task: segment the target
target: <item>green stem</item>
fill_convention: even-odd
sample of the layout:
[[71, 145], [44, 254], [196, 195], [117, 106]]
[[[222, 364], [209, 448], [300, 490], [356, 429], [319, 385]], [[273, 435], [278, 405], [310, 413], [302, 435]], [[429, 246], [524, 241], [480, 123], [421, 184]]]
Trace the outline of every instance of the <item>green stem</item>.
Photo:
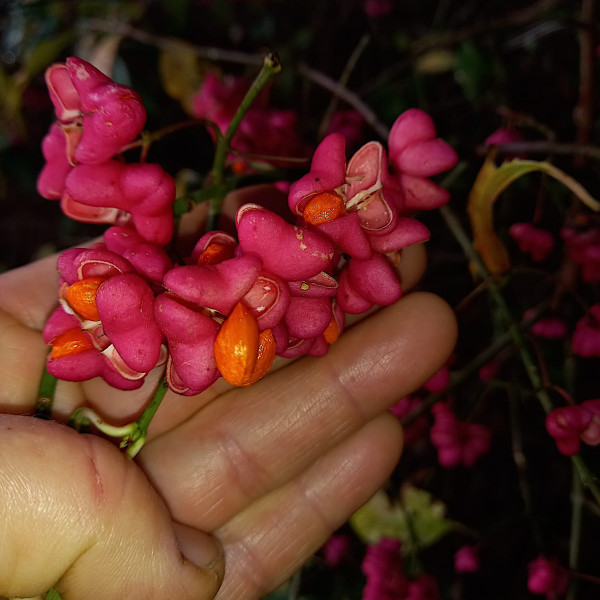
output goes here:
[[92, 424], [99, 430], [106, 435], [113, 438], [121, 438], [120, 448], [126, 448], [127, 457], [134, 458], [146, 443], [148, 428], [168, 389], [168, 385], [164, 377], [159, 384], [153, 396], [141, 415], [136, 421], [123, 426], [113, 426], [108, 423], [91, 408], [85, 407], [75, 410], [69, 420], [69, 424], [79, 432], [83, 426]]
[[142, 148], [142, 156], [144, 157], [148, 152], [151, 145], [155, 142], [175, 132], [195, 126], [199, 126], [210, 127], [216, 134], [219, 130], [218, 127], [214, 122], [203, 119], [188, 119], [188, 120], [175, 123], [164, 127], [154, 131], [143, 131], [139, 139], [124, 145], [119, 151], [119, 155], [136, 148]]
[[130, 458], [134, 458], [146, 442], [148, 428], [165, 395], [168, 390], [168, 386], [165, 378], [163, 378], [148, 405], [142, 414], [135, 423], [137, 428], [135, 432], [130, 436], [129, 440], [124, 440], [123, 445], [127, 445], [126, 453]]
[[34, 416], [44, 419], [50, 419], [52, 410], [57, 379], [49, 373], [45, 367], [41, 379], [38, 392], [38, 399], [35, 407]]
[[[574, 463], [572, 463], [571, 509], [571, 521], [569, 541], [569, 558], [568, 566], [571, 571], [577, 571], [579, 567], [580, 552], [581, 548], [583, 519], [583, 507], [584, 501], [581, 478], [579, 476]], [[564, 377], [566, 393], [571, 397], [575, 394], [577, 373], [576, 369], [577, 365], [569, 345], [565, 343]], [[567, 596], [567, 600], [575, 600], [578, 594], [579, 587], [579, 583], [577, 579], [571, 579], [568, 590]]]
[[[451, 373], [451, 381], [445, 393], [455, 390], [466, 381], [483, 366], [495, 357], [499, 352], [512, 343], [512, 337], [509, 331], [494, 339], [490, 345], [479, 353], [473, 360], [462, 368]], [[425, 397], [421, 403], [410, 413], [402, 419], [402, 426], [407, 427], [417, 418], [421, 415], [429, 411], [434, 404], [442, 399], [444, 394], [438, 393], [431, 393]], [[525, 330], [537, 320], [538, 320], [545, 310], [545, 305], [540, 305], [537, 310], [520, 324], [521, 329]]]
[[[230, 123], [225, 134], [218, 133], [214, 159], [211, 174], [212, 184], [216, 186], [224, 186], [224, 173], [226, 157], [230, 149], [231, 142], [242, 120], [255, 99], [262, 90], [272, 75], [278, 72], [281, 68], [278, 57], [271, 52], [265, 58], [261, 69], [241, 103]], [[221, 210], [222, 198], [219, 194], [210, 200], [207, 230], [216, 229]]]
[[[582, 485], [581, 480], [574, 466], [573, 467], [573, 472], [571, 498], [571, 527], [569, 543], [569, 570], [574, 571], [578, 570], [580, 549], [583, 512], [583, 504]], [[577, 593], [577, 581], [571, 581], [569, 588], [567, 600], [575, 600]]]
[[300, 597], [300, 592], [302, 573], [302, 569], [300, 569], [291, 577], [289, 586], [288, 599], [286, 600], [298, 600]]
[[515, 388], [511, 386], [508, 393], [509, 397], [509, 413], [511, 429], [511, 438], [513, 457], [517, 472], [519, 486], [524, 505], [525, 511], [529, 518], [533, 536], [539, 549], [542, 550], [544, 546], [542, 533], [535, 509], [533, 498], [529, 484], [529, 480], [527, 470], [527, 460], [522, 446], [521, 423], [519, 405], [519, 398], [516, 397]]
[[[485, 280], [489, 280], [488, 290], [494, 302], [499, 313], [507, 325], [507, 329], [518, 351], [533, 389], [545, 412], [549, 413], [553, 408], [553, 404], [547, 390], [543, 388], [543, 383], [536, 364], [526, 345], [521, 329], [512, 316], [509, 308], [498, 286], [491, 277], [489, 272], [482, 259], [475, 249], [455, 214], [446, 206], [442, 206], [440, 210], [441, 215], [449, 228], [480, 277]], [[571, 458], [583, 485], [590, 491], [596, 501], [600, 504], [600, 489], [581, 457], [578, 455]]]
[[92, 424], [98, 429], [109, 437], [118, 438], [120, 437], [126, 439], [135, 431], [136, 426], [135, 422], [124, 426], [113, 426], [108, 423], [92, 409], [87, 407], [77, 409], [73, 412], [69, 420], [69, 424], [78, 431], [83, 427]]
[[[364, 34], [349, 58], [337, 83], [341, 86], [347, 86], [350, 77], [356, 66], [360, 57], [372, 39], [370, 34]], [[333, 116], [339, 103], [339, 97], [333, 94], [319, 126], [318, 137], [320, 139], [324, 138], [327, 132]]]

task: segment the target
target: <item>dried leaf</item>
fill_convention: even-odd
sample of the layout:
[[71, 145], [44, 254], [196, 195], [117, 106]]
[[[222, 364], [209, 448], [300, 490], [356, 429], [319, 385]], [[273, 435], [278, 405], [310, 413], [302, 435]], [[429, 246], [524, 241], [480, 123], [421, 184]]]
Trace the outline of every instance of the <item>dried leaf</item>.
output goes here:
[[514, 181], [525, 174], [538, 171], [548, 174], [565, 185], [585, 204], [594, 211], [600, 210], [600, 203], [596, 200], [574, 179], [550, 163], [543, 161], [535, 161], [515, 159], [496, 166], [494, 153], [490, 153], [483, 164], [470, 192], [468, 202], [468, 212], [473, 233], [473, 245], [479, 253], [487, 267], [492, 274], [505, 273], [510, 267], [510, 262], [508, 254], [500, 239], [494, 231], [493, 222], [493, 205], [500, 194]]
[[456, 61], [456, 53], [447, 49], [439, 49], [435, 48], [419, 56], [415, 59], [415, 69], [417, 73], [428, 75], [435, 75], [448, 72], [454, 69]]
[[97, 40], [94, 39], [93, 44], [88, 50], [88, 56], [87, 60], [103, 73], [112, 78], [114, 71], [114, 67], [117, 60], [118, 52], [123, 36], [115, 34], [113, 35], [106, 35]]
[[160, 54], [159, 69], [162, 83], [166, 93], [172, 98], [180, 102], [188, 114], [193, 114], [193, 99], [204, 78], [206, 67], [198, 57], [192, 46], [183, 42], [175, 41]]

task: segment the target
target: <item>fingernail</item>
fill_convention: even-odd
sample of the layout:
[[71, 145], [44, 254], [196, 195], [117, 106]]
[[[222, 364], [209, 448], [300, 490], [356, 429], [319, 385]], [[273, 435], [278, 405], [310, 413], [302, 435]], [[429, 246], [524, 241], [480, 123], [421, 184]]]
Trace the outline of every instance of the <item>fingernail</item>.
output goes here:
[[191, 527], [174, 522], [173, 524], [180, 551], [184, 558], [198, 566], [211, 569], [215, 569], [217, 565], [222, 559], [223, 554], [221, 546], [214, 537]]

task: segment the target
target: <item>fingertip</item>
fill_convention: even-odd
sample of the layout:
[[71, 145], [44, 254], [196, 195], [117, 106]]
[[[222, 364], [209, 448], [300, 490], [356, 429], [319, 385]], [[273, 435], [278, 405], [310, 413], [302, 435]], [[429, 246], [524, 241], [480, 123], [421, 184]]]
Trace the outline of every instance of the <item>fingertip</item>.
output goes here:
[[184, 559], [196, 566], [210, 571], [214, 574], [215, 580], [221, 581], [224, 575], [225, 563], [224, 555], [222, 547], [214, 537], [197, 529], [174, 521], [173, 526], [179, 549]]
[[426, 269], [427, 263], [427, 256], [424, 243], [418, 243], [407, 247], [402, 250], [402, 258], [397, 268], [399, 275], [402, 288], [405, 291], [412, 289], [422, 277]]

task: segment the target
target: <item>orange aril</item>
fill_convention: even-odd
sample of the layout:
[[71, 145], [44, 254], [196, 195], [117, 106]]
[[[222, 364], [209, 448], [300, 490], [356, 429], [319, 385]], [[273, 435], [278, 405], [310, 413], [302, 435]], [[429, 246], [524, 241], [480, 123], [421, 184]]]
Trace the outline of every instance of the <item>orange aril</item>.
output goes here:
[[96, 302], [96, 295], [99, 287], [106, 280], [102, 278], [93, 277], [80, 280], [68, 287], [64, 292], [64, 296], [70, 307], [83, 318], [92, 321], [99, 321], [100, 319]]
[[231, 163], [231, 168], [234, 174], [238, 175], [242, 175], [246, 173], [248, 169], [247, 166], [246, 162], [245, 162], [241, 160], [236, 160]]
[[226, 260], [233, 258], [234, 254], [234, 247], [216, 242], [212, 242], [207, 247], [200, 255], [197, 260], [197, 265], [214, 265]]
[[340, 328], [335, 318], [333, 316], [323, 333], [325, 340], [328, 344], [333, 344], [338, 338], [340, 334]]
[[276, 343], [271, 329], [267, 329], [260, 332], [256, 364], [252, 373], [246, 382], [240, 385], [246, 386], [254, 383], [267, 374], [273, 364], [276, 352]]
[[256, 320], [242, 302], [238, 302], [221, 327], [214, 343], [214, 355], [217, 367], [224, 379], [233, 385], [240, 386], [246, 385], [251, 378], [257, 362], [259, 343], [259, 334]]
[[73, 328], [62, 333], [52, 340], [52, 344], [51, 359], [58, 359], [63, 357], [77, 354], [92, 349], [94, 347], [89, 337], [79, 328]]
[[311, 224], [316, 225], [332, 221], [345, 213], [345, 208], [343, 198], [339, 195], [333, 192], [322, 192], [312, 197], [305, 206], [303, 212], [303, 216], [306, 222]]

